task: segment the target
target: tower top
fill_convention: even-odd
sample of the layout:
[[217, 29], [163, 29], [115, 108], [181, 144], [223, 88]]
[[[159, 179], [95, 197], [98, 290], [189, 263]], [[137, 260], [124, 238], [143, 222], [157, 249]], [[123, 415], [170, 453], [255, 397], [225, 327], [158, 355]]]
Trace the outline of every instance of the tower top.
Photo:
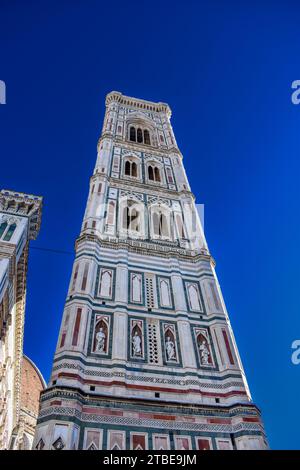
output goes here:
[[170, 107], [167, 103], [159, 102], [154, 102], [127, 96], [117, 91], [112, 91], [106, 95], [106, 106], [114, 102], [139, 109], [144, 110], [155, 112], [165, 112], [170, 119], [172, 112]]

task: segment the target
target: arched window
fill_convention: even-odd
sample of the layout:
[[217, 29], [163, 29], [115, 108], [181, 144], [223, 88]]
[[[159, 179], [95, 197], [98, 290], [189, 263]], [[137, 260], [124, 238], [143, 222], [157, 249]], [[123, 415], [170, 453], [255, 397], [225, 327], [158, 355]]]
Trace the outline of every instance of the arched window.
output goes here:
[[172, 173], [170, 168], [167, 167], [166, 170], [168, 181], [169, 183], [173, 183], [174, 182], [173, 179]]
[[7, 223], [6, 221], [4, 222], [0, 225], [0, 238], [1, 238], [6, 229], [8, 224]]
[[149, 180], [154, 180], [154, 173], [153, 168], [154, 167], [150, 166], [148, 168], [148, 176]]
[[157, 166], [156, 168], [155, 166], [154, 171], [155, 181], [156, 181], [160, 182], [161, 180], [160, 176], [160, 172]]
[[159, 236], [160, 234], [160, 222], [159, 215], [156, 211], [153, 215], [153, 231], [155, 235]]
[[137, 142], [139, 143], [143, 143], [143, 136], [142, 129], [138, 128], [137, 131]]
[[150, 145], [150, 135], [148, 130], [146, 128], [144, 131], [144, 142], [146, 145]]
[[136, 177], [137, 177], [137, 164], [134, 162], [132, 162], [131, 171], [131, 176]]
[[166, 214], [161, 214], [160, 221], [161, 235], [167, 237], [169, 236], [169, 230], [167, 218], [165, 215]]
[[176, 221], [177, 225], [178, 235], [179, 239], [185, 238], [185, 236], [183, 224], [181, 216], [178, 213], [176, 216]]
[[10, 241], [11, 238], [16, 228], [16, 223], [14, 223], [10, 225], [4, 237], [5, 242], [6, 241]]
[[127, 160], [125, 163], [125, 175], [133, 177], [137, 177], [138, 175], [138, 170], [137, 163], [133, 161], [132, 163], [130, 160]]
[[126, 161], [125, 166], [125, 175], [129, 175], [130, 177], [131, 173], [131, 163], [130, 161]]
[[140, 213], [134, 206], [134, 202], [130, 201], [129, 201], [128, 205], [123, 209], [123, 220], [122, 225], [124, 230], [130, 230], [138, 232], [140, 231]]
[[152, 221], [153, 219], [153, 229], [154, 235], [159, 236], [168, 237], [170, 236], [169, 232], [169, 228], [168, 219], [164, 213], [159, 212], [155, 212], [154, 211]]
[[136, 142], [136, 131], [134, 127], [132, 125], [130, 128], [130, 141], [132, 141]]

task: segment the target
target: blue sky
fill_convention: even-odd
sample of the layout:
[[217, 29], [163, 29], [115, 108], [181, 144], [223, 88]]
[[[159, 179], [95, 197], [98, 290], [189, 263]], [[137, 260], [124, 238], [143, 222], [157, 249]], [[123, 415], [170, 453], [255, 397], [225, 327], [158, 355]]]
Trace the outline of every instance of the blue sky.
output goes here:
[[[25, 335], [25, 353], [33, 359], [48, 381], [73, 260], [74, 242], [79, 233], [87, 196], [89, 181], [95, 162], [97, 141], [101, 130], [106, 92], [113, 90], [149, 100], [168, 102], [173, 110], [172, 122], [192, 189], [199, 203], [205, 203], [205, 230], [210, 249], [217, 262], [217, 271], [253, 397], [262, 411], [271, 448], [300, 448], [299, 430], [300, 410], [298, 404], [300, 367], [291, 364], [291, 342], [300, 338], [299, 294], [299, 203], [300, 107], [291, 103], [291, 82], [300, 78], [299, 61], [299, 3], [295, 2], [153, 1], [107, 2], [91, 1], [12, 1], [1, 0], [1, 38], [0, 77], [7, 85], [7, 104], [0, 107], [0, 187], [44, 196], [42, 227], [38, 239], [32, 242], [29, 263]], [[64, 253], [41, 250], [37, 248], [60, 250]]]

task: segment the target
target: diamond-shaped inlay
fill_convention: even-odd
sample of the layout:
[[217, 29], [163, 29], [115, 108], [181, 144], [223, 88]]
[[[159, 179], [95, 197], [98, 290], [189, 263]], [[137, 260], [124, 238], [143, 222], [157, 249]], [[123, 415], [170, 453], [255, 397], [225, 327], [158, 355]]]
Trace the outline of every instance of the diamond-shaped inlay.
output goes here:
[[62, 450], [65, 446], [65, 445], [61, 437], [59, 437], [53, 444], [53, 448], [56, 450]]

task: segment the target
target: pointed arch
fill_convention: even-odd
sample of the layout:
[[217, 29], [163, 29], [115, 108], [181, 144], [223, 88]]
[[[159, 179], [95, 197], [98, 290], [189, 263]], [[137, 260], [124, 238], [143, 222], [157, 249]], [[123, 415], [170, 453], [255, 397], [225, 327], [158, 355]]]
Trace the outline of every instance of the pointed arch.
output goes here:
[[189, 296], [190, 306], [192, 310], [200, 311], [201, 309], [200, 301], [199, 296], [199, 292], [197, 286], [194, 284], [189, 284], [188, 286], [188, 290]]
[[132, 141], [136, 142], [136, 130], [134, 126], [131, 126], [130, 129], [130, 141]]
[[150, 134], [147, 128], [146, 130], [145, 128], [144, 133], [144, 142], [146, 145], [150, 145]]
[[112, 271], [103, 269], [101, 272], [100, 283], [100, 293], [99, 291], [100, 296], [105, 297], [111, 297], [112, 295]]
[[137, 166], [136, 162], [132, 162], [131, 169], [131, 176], [136, 177], [137, 177]]
[[170, 286], [168, 280], [164, 279], [161, 279], [160, 282], [160, 295], [161, 293], [160, 301], [162, 306], [167, 307], [171, 306], [171, 305]]
[[159, 169], [157, 166], [155, 166], [154, 171], [154, 176], [155, 181], [160, 182], [161, 182], [160, 170]]
[[154, 181], [154, 173], [153, 168], [150, 164], [148, 167], [148, 179], [152, 181]]
[[95, 352], [99, 352], [105, 354], [107, 354], [108, 350], [108, 342], [109, 328], [108, 321], [104, 318], [106, 317], [100, 317], [96, 322], [94, 333], [94, 337], [93, 350]]
[[127, 175], [131, 176], [131, 163], [128, 159], [125, 163], [125, 175]]
[[143, 143], [143, 133], [141, 128], [138, 128], [137, 131], [137, 142], [139, 143]]

